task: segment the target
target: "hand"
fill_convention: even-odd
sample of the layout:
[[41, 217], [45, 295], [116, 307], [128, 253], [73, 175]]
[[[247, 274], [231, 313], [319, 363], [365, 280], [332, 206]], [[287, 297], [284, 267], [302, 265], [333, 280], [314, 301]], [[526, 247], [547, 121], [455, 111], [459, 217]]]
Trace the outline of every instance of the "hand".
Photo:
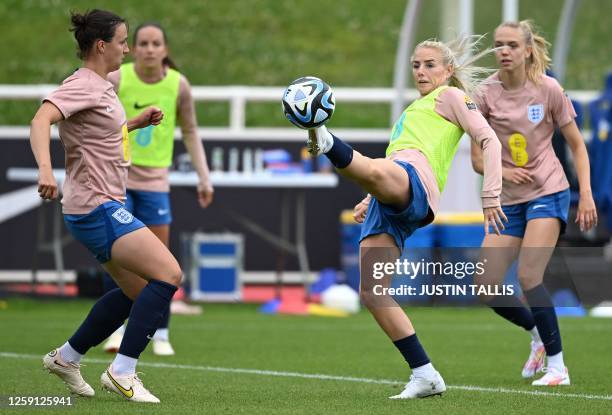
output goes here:
[[41, 198], [45, 200], [52, 200], [57, 198], [58, 194], [58, 188], [57, 183], [50, 168], [48, 169], [39, 169], [38, 192]]
[[358, 203], [354, 208], [353, 216], [354, 220], [358, 223], [363, 223], [365, 219], [369, 205], [369, 198], [365, 198], [365, 199]]
[[520, 168], [502, 168], [502, 175], [504, 180], [516, 184], [521, 184], [532, 183], [533, 179], [530, 173], [526, 169]]
[[161, 109], [154, 107], [148, 107], [141, 113], [135, 117], [133, 129], [136, 129], [148, 127], [150, 125], [159, 125], [162, 120], [164, 115]]
[[592, 196], [589, 192], [588, 194], [581, 194], [578, 205], [578, 209], [575, 221], [575, 223], [579, 223], [580, 229], [583, 232], [587, 231], [593, 227], [597, 226], [598, 219], [595, 204]]
[[505, 228], [502, 221], [507, 222], [508, 220], [503, 211], [501, 207], [497, 206], [499, 207], [483, 208], [484, 218], [484, 224], [485, 234], [488, 235], [489, 233], [489, 226], [492, 226], [494, 230], [497, 235], [501, 235], [500, 229], [504, 230]]
[[197, 187], [198, 202], [202, 208], [206, 208], [212, 203], [214, 194], [214, 190], [211, 185], [206, 185], [199, 183]]

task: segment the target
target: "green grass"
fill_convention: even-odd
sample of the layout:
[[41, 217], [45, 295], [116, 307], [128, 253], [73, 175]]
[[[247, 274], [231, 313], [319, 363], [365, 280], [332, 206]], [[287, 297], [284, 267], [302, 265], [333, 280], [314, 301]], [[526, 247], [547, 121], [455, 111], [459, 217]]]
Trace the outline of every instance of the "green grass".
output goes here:
[[[94, 7], [112, 10], [127, 18], [132, 28], [147, 20], [158, 20], [167, 28], [172, 57], [194, 85], [228, 85], [281, 86], [306, 73], [321, 76], [334, 86], [388, 87], [392, 85], [395, 54], [406, 0], [386, 0], [382, 3], [365, 0], [301, 0], [289, 1], [267, 0], [188, 0], [177, 2], [162, 0], [148, 0], [145, 8], [140, 1], [102, 0], [93, 3], [89, 0], [2, 0], [0, 4], [0, 14], [3, 18], [0, 72], [1, 83], [58, 83], [81, 63], [75, 56], [74, 40], [68, 31], [70, 10], [83, 10]], [[604, 74], [612, 69], [609, 18], [612, 13], [612, 0], [583, 0], [577, 14], [564, 86], [568, 89], [601, 89]], [[561, 8], [559, 0], [524, 1], [520, 1], [520, 18], [534, 18], [549, 40], [554, 41]], [[353, 127], [388, 125], [388, 109], [381, 110], [375, 105], [374, 110], [358, 108], [345, 117], [335, 116], [334, 126]], [[474, 26], [477, 33], [490, 33], [501, 20], [501, 1], [475, 0]], [[417, 29], [417, 41], [436, 36], [440, 27], [440, 1], [427, 0], [422, 7]], [[0, 125], [27, 125], [35, 110], [36, 103], [0, 102]], [[204, 126], [228, 125], [228, 106], [206, 103], [198, 106], [199, 123]], [[265, 110], [249, 108], [249, 126], [287, 125], [277, 104]]]
[[[591, 395], [612, 395], [609, 379], [612, 368], [609, 345], [612, 339], [612, 321], [587, 318], [577, 319], [561, 319], [565, 356], [571, 370], [572, 386], [546, 391], [560, 394], [560, 396], [538, 396], [522, 394], [467, 391], [451, 387], [442, 397], [415, 401], [389, 401], [386, 396], [397, 393], [409, 374], [407, 365], [366, 312], [347, 318], [337, 318], [261, 315], [250, 305], [206, 305], [204, 314], [196, 317], [174, 316], [171, 323], [171, 336], [178, 355], [168, 358], [156, 357], [148, 350], [143, 353], [139, 368], [145, 383], [163, 402], [158, 407], [125, 403], [117, 396], [100, 391], [98, 378], [111, 358], [97, 348], [88, 353], [82, 372], [98, 393], [93, 399], [77, 399], [73, 413], [124, 413], [129, 412], [156, 413], [339, 414], [433, 413], [462, 414], [485, 414], [562, 413], [585, 414], [612, 413], [612, 400], [561, 396], [566, 394]], [[485, 309], [428, 309], [409, 310], [420, 337], [438, 370], [443, 374], [449, 386], [466, 385], [527, 391], [536, 390], [520, 377], [520, 369], [528, 349], [528, 336]], [[31, 358], [19, 359], [0, 355], [0, 395], [67, 396], [66, 388], [58, 379], [41, 371], [40, 357], [51, 348], [62, 344], [85, 315], [91, 303], [87, 301], [41, 301], [9, 299], [7, 308], [0, 310], [0, 351], [36, 356]], [[212, 371], [202, 367], [249, 369], [396, 380], [397, 385]], [[188, 365], [192, 368], [165, 368], [146, 366], [155, 363]], [[21, 409], [7, 413], [42, 413], [37, 409]], [[68, 409], [45, 409], [45, 413], [64, 412]]]

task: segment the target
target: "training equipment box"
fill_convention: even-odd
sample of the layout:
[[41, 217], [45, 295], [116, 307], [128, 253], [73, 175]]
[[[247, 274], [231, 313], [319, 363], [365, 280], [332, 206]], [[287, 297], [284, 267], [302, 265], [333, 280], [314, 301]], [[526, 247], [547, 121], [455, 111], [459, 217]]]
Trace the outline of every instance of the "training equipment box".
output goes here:
[[188, 274], [190, 290], [190, 299], [197, 301], [240, 301], [242, 297], [241, 275], [243, 268], [243, 251], [244, 243], [242, 234], [220, 233], [216, 234], [200, 233], [195, 233], [185, 237], [184, 241], [189, 259], [185, 264], [185, 270]]

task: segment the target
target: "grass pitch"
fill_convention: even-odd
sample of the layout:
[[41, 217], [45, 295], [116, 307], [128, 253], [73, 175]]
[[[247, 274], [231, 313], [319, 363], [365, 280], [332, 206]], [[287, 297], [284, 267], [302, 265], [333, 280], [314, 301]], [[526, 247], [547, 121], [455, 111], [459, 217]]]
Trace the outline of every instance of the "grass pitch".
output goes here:
[[[537, 389], [520, 377], [520, 369], [528, 353], [529, 336], [485, 309], [418, 308], [409, 310], [421, 339], [437, 369], [442, 373], [450, 389], [441, 397], [408, 401], [390, 401], [387, 397], [400, 391], [410, 374], [407, 365], [366, 311], [348, 318], [338, 318], [262, 315], [252, 305], [206, 305], [202, 316], [172, 316], [171, 339], [178, 355], [168, 358], [155, 357], [149, 349], [143, 353], [139, 366], [145, 385], [163, 401], [160, 405], [132, 404], [101, 390], [98, 378], [112, 358], [98, 348], [91, 350], [84, 361], [83, 374], [96, 390], [96, 396], [90, 399], [76, 398], [73, 408], [0, 408], [1, 413], [104, 413], [169, 413], [328, 414], [445, 413], [450, 414], [535, 413], [612, 414], [612, 351], [612, 320], [561, 318], [565, 357], [570, 369], [572, 387]], [[61, 345], [72, 333], [90, 308], [92, 302], [81, 300], [59, 301], [38, 301], [8, 298], [5, 309], [0, 309], [0, 395], [5, 403], [8, 396], [68, 396], [67, 389], [57, 378], [42, 371], [41, 356], [52, 348]]]

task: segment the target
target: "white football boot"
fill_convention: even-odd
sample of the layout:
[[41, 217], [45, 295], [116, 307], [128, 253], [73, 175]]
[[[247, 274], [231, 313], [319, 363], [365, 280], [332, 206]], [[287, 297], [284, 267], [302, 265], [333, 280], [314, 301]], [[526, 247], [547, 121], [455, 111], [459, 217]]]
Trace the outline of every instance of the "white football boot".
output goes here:
[[171, 344], [168, 340], [156, 340], [155, 337], [152, 341], [153, 354], [160, 356], [168, 356], [175, 355], [175, 352]]
[[532, 341], [530, 354], [522, 370], [522, 377], [526, 379], [535, 376], [537, 372], [542, 372], [544, 367], [546, 352], [543, 343], [537, 342]]
[[156, 403], [160, 403], [160, 400], [146, 389], [136, 373], [124, 376], [116, 376], [111, 373], [111, 368], [109, 367], [101, 376], [102, 387], [106, 390], [117, 394], [129, 401], [135, 402]]
[[95, 395], [94, 389], [88, 384], [84, 380], [80, 372], [80, 365], [72, 362], [66, 362], [62, 359], [58, 350], [54, 349], [43, 357], [43, 367], [50, 373], [57, 375], [68, 387], [71, 392], [78, 395], [86, 397], [91, 397]]
[[532, 385], [537, 386], [561, 386], [570, 385], [570, 379], [567, 367], [564, 368], [562, 372], [557, 369], [552, 367], [548, 367], [543, 370], [545, 374], [543, 377], [532, 382]]
[[117, 330], [111, 334], [104, 345], [103, 350], [108, 353], [118, 353], [122, 340], [123, 336], [123, 330]]
[[410, 381], [406, 384], [404, 390], [399, 394], [388, 398], [392, 399], [406, 399], [423, 398], [431, 396], [440, 395], [446, 391], [446, 386], [444, 381], [440, 374], [436, 371], [434, 377], [428, 378], [416, 377], [414, 374], [410, 376]]
[[323, 154], [327, 152], [332, 148], [333, 144], [333, 138], [325, 126], [321, 126], [315, 129], [308, 129], [308, 139], [306, 142], [306, 146], [308, 150], [311, 155], [316, 156]]

